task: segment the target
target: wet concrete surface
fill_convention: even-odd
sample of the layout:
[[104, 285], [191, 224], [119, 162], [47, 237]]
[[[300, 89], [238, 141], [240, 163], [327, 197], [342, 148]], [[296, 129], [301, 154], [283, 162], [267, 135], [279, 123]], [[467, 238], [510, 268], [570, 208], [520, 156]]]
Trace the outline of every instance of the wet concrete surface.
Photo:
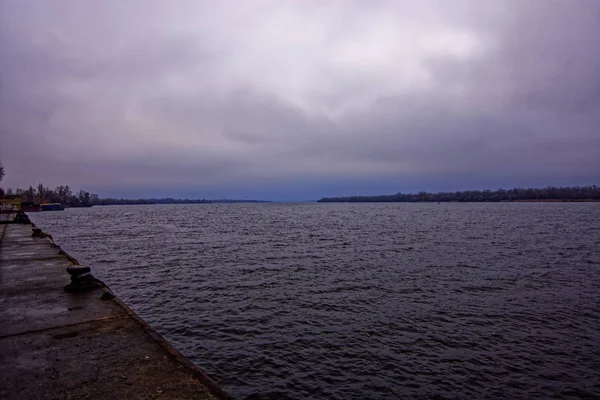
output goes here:
[[118, 299], [100, 300], [104, 288], [82, 293], [67, 293], [62, 289], [70, 280], [65, 268], [73, 264], [48, 238], [31, 237], [31, 225], [0, 225], [0, 234], [6, 229], [0, 248], [0, 399], [202, 399], [229, 398], [220, 388], [167, 343]]

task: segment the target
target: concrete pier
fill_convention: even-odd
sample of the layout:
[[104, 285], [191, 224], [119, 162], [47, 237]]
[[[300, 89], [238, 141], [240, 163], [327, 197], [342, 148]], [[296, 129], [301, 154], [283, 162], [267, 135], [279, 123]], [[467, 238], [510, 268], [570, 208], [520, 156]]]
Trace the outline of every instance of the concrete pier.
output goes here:
[[32, 237], [32, 225], [10, 224], [0, 226], [0, 304], [0, 399], [230, 399], [228, 395], [197, 367], [187, 360], [117, 298], [100, 299], [105, 289], [98, 289], [82, 293], [67, 293], [62, 289], [70, 281], [65, 269], [77, 262], [55, 246], [48, 237]]

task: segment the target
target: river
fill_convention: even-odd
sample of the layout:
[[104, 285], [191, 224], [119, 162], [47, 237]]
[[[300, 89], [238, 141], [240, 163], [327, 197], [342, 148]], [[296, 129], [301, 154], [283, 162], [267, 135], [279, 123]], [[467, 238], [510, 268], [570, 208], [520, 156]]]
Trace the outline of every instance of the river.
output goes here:
[[329, 399], [600, 398], [600, 203], [308, 204], [228, 204], [109, 206], [30, 214], [32, 220], [96, 275], [189, 359], [196, 363], [237, 399]]

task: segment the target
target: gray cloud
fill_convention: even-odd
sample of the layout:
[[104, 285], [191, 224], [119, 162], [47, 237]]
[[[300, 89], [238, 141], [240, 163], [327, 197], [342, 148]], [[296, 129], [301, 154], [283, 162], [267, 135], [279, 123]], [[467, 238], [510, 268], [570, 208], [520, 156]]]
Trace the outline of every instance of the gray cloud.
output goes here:
[[595, 0], [464, 2], [379, 1], [371, 5], [361, 2], [213, 2], [179, 1], [169, 5], [162, 2], [3, 2], [0, 17], [0, 156], [7, 170], [6, 186], [24, 186], [41, 181], [52, 185], [65, 183], [111, 193], [178, 194], [236, 194], [236, 188], [257, 187], [269, 194], [281, 190], [284, 199], [298, 184], [314, 199], [332, 186], [362, 192], [375, 180], [391, 190], [411, 188], [434, 190], [442, 180], [457, 187], [505, 184], [585, 184], [598, 177], [600, 140], [600, 54], [593, 43], [600, 34], [600, 6]]

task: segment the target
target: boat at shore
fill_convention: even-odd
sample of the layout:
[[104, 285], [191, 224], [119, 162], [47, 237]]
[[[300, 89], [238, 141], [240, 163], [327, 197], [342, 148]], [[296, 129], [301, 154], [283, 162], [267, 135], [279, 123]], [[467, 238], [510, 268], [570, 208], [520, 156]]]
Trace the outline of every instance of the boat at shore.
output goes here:
[[64, 210], [64, 206], [62, 204], [58, 203], [46, 203], [40, 205], [41, 211], [60, 211]]
[[20, 207], [22, 211], [27, 212], [38, 212], [42, 211], [41, 206], [42, 205], [31, 202], [21, 202], [21, 206]]

